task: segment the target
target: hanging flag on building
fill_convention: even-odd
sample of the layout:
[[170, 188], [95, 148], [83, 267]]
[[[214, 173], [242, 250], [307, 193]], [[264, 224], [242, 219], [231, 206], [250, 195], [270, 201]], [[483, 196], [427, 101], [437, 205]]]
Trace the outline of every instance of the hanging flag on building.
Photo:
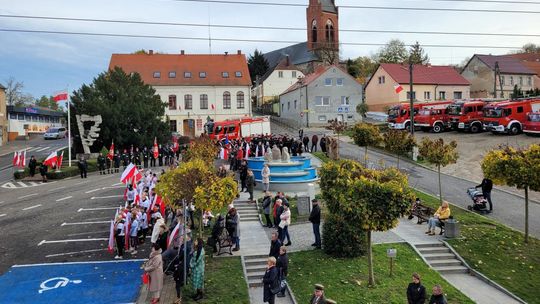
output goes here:
[[399, 94], [402, 90], [403, 92], [403, 87], [399, 84], [396, 83], [394, 86], [394, 91], [395, 89], [396, 94]]

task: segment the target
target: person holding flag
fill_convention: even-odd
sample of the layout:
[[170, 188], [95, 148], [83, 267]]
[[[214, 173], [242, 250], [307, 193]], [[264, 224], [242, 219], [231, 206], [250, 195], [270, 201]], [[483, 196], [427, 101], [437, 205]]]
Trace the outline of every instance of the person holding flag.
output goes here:
[[114, 170], [112, 166], [114, 157], [114, 141], [113, 141], [109, 150], [107, 154], [107, 161], [106, 159], [107, 167], [107, 174], [109, 174], [113, 173]]

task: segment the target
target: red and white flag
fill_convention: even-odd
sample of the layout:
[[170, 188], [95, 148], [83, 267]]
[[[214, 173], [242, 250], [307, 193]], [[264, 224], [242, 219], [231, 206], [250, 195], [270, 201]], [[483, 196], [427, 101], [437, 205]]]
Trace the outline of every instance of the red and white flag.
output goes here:
[[59, 170], [61, 168], [63, 160], [63, 157], [64, 151], [62, 151], [60, 157], [59, 155], [57, 169]]
[[172, 149], [175, 154], [178, 150], [179, 149], [178, 138], [175, 136], [173, 139], [173, 145]]
[[19, 152], [15, 151], [17, 152], [14, 152], [13, 160], [12, 162], [13, 166], [18, 166], [19, 162]]
[[211, 104], [211, 109], [214, 110], [215, 110], [215, 105], [213, 104]]
[[224, 147], [222, 147], [220, 151], [220, 159], [227, 160], [228, 160], [228, 150]]
[[57, 151], [53, 151], [43, 162], [43, 164], [47, 166], [54, 167], [58, 160]]
[[159, 150], [156, 136], [155, 138], [153, 148], [153, 156], [156, 160], [158, 158], [159, 154]]
[[25, 167], [26, 159], [26, 150], [25, 150], [19, 153], [19, 165], [18, 163], [19, 167], [25, 168], [23, 167]]
[[140, 201], [140, 197], [139, 192], [137, 189], [137, 182], [134, 177], [132, 181], [132, 186], [135, 191], [136, 189], [136, 191], [133, 204], [138, 206]]
[[245, 150], [244, 158], [246, 161], [249, 157], [250, 152], [250, 148], [249, 144], [247, 144]]
[[396, 94], [399, 94], [402, 90], [403, 92], [403, 87], [399, 84], [396, 83], [394, 86], [394, 91], [395, 89]]
[[53, 100], [56, 102], [67, 100], [68, 100], [68, 95], [67, 91], [59, 91], [61, 92], [56, 92], [53, 97]]
[[142, 178], [142, 175], [137, 168], [137, 166], [132, 163], [130, 163], [123, 173], [122, 173], [120, 181], [125, 184], [127, 184], [134, 179], [136, 183], [138, 181]]
[[114, 156], [114, 143], [112, 140], [111, 146], [107, 155], [107, 158], [111, 160], [111, 162]]
[[109, 253], [113, 253], [114, 251], [114, 244], [115, 242], [114, 237], [114, 233], [115, 225], [114, 220], [111, 220], [110, 232], [109, 237], [108, 244], [108, 248], [107, 248]]
[[177, 237], [180, 229], [180, 223], [178, 223], [173, 230], [169, 236], [167, 242], [167, 247], [168, 249], [174, 239]]

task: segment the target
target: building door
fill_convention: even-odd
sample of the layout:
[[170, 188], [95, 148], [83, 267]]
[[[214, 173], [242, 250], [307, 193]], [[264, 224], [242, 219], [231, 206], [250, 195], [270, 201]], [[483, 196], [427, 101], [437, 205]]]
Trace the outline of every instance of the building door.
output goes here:
[[343, 122], [344, 120], [344, 115], [342, 114], [338, 114], [337, 117], [337, 119], [339, 122]]
[[185, 136], [189, 136], [190, 138], [194, 138], [195, 136], [195, 123], [194, 119], [187, 119], [183, 120], [183, 135]]

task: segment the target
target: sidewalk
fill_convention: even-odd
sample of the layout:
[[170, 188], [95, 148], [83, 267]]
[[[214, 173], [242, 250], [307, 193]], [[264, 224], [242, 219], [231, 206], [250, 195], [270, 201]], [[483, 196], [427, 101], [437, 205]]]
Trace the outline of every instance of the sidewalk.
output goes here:
[[[477, 303], [482, 304], [491, 304], [498, 303], [503, 304], [520, 303], [511, 297], [499, 290], [476, 277], [466, 273], [441, 273], [442, 277], [451, 284], [458, 289], [464, 294]], [[411, 221], [406, 219], [401, 219], [399, 225], [391, 231], [414, 247], [420, 244], [427, 244], [442, 243], [444, 237], [439, 235], [431, 236], [425, 234], [426, 225], [417, 225], [415, 221]]]

